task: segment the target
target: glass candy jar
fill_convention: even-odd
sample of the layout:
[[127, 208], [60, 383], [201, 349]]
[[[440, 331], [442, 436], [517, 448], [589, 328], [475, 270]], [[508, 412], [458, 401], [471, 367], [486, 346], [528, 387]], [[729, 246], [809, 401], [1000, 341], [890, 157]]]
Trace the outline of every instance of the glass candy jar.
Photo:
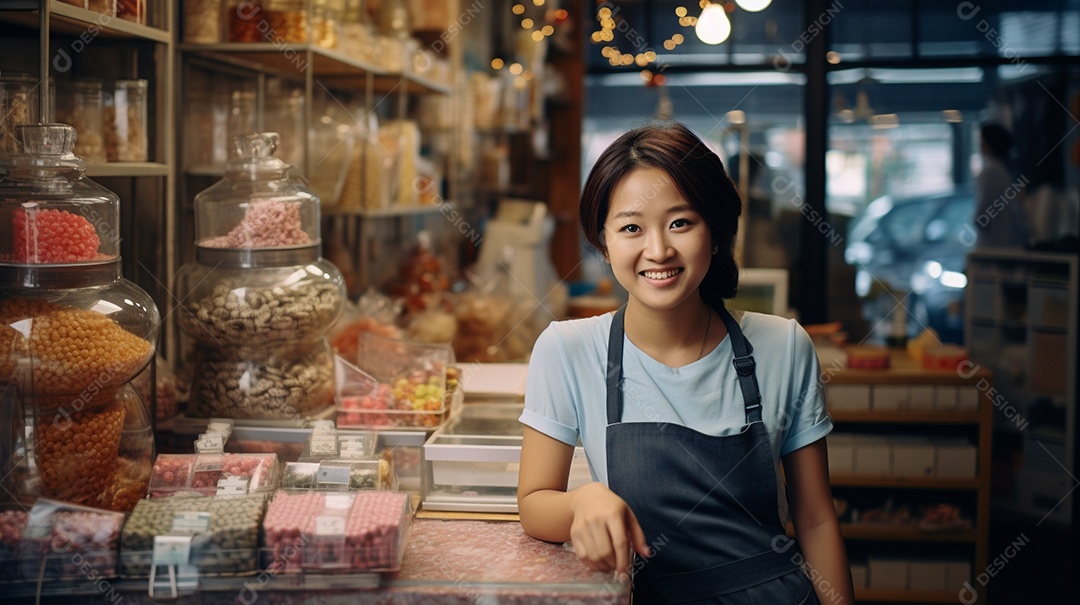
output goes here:
[[0, 419], [0, 484], [0, 499], [12, 499], [25, 505], [39, 496], [109, 510], [129, 511], [146, 492], [154, 453], [153, 436], [148, 409], [130, 383], [153, 360], [160, 313], [147, 293], [121, 277], [119, 249], [119, 201], [116, 195], [85, 178], [83, 161], [74, 155], [75, 129], [63, 124], [19, 126], [23, 154], [16, 155], [0, 175]]
[[334, 265], [320, 257], [319, 197], [285, 176], [289, 165], [273, 156], [279, 138], [275, 132], [236, 137], [237, 157], [228, 163], [225, 178], [196, 196], [196, 262], [185, 265], [177, 277], [181, 294], [180, 325], [192, 349], [192, 381], [188, 409], [192, 416], [274, 420], [294, 420], [310, 416], [333, 405], [334, 361], [325, 333], [341, 313], [345, 297], [343, 277]]

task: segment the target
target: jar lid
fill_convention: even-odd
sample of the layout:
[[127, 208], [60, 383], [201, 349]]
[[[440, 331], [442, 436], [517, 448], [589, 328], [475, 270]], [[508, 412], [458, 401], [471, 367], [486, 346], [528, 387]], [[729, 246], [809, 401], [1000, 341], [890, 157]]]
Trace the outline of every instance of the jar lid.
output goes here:
[[48, 123], [46, 124], [23, 124], [16, 127], [23, 152], [12, 157], [9, 166], [10, 171], [15, 172], [21, 167], [30, 167], [41, 168], [52, 167], [81, 170], [85, 169], [85, 163], [73, 153], [77, 135], [76, 128], [62, 123]]
[[279, 134], [275, 132], [264, 132], [237, 136], [234, 140], [234, 158], [227, 163], [226, 172], [230, 177], [247, 176], [251, 178], [256, 178], [267, 173], [284, 173], [291, 166], [273, 155], [279, 143]]

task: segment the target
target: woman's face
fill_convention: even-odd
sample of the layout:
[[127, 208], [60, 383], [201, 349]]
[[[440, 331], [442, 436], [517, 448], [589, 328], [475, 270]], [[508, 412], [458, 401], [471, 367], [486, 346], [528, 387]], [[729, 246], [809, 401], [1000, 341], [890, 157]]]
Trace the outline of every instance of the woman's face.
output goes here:
[[649, 167], [635, 169], [618, 183], [613, 191], [604, 227], [604, 234], [608, 257], [615, 277], [632, 298], [653, 309], [670, 310], [678, 307], [693, 295], [696, 301], [698, 288], [710, 266], [712, 242], [709, 227], [698, 213], [694, 211], [669, 175], [662, 169]]

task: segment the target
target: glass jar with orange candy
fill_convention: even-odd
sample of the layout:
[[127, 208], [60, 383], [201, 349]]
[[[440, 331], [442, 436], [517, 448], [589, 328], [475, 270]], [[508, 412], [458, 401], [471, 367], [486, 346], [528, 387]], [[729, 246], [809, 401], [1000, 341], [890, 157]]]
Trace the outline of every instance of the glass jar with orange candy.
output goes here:
[[0, 170], [0, 479], [0, 499], [27, 505], [39, 497], [118, 511], [129, 511], [146, 492], [153, 458], [153, 435], [147, 405], [129, 383], [153, 360], [160, 313], [148, 294], [121, 276], [119, 249], [119, 198], [85, 177], [83, 161], [73, 154], [76, 130], [64, 124], [20, 125], [22, 152]]

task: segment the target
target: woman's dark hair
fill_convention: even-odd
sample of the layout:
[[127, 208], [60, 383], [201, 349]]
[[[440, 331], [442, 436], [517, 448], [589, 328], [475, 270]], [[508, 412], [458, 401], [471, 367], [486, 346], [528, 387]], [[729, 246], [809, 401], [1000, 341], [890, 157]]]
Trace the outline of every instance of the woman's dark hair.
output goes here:
[[602, 252], [606, 252], [602, 231], [609, 211], [612, 193], [619, 182], [635, 169], [651, 167], [661, 169], [669, 175], [693, 209], [704, 219], [711, 232], [713, 244], [720, 247], [699, 289], [703, 300], [714, 307], [721, 305], [723, 299], [735, 297], [738, 283], [738, 270], [733, 251], [742, 204], [737, 188], [729, 177], [720, 158], [684, 125], [675, 122], [655, 124], [635, 129], [622, 135], [602, 153], [590, 172], [583, 189], [580, 207], [580, 226], [587, 241]]
[[1000, 159], [1007, 159], [1011, 150], [1014, 145], [1014, 141], [1012, 136], [1006, 128], [1000, 124], [995, 122], [984, 123], [980, 128], [980, 135], [981, 139], [986, 145], [991, 155]]

